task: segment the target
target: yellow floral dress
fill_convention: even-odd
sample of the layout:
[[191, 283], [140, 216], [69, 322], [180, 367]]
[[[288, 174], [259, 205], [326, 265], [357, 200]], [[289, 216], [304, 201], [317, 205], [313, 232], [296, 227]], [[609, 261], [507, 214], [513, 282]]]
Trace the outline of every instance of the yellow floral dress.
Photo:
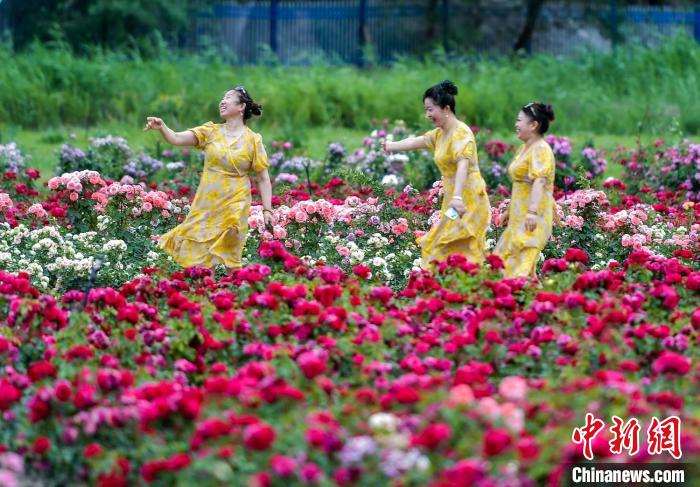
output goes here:
[[[435, 260], [445, 260], [450, 254], [461, 254], [474, 263], [481, 263], [485, 257], [485, 239], [491, 216], [491, 208], [485, 182], [480, 174], [475, 139], [471, 129], [461, 121], [453, 129], [451, 134], [446, 134], [440, 127], [430, 131], [423, 135], [427, 148], [434, 150], [434, 160], [442, 175], [443, 195], [440, 221], [417, 241], [422, 249], [422, 268], [431, 268], [431, 262]], [[462, 217], [456, 220], [451, 220], [444, 215], [453, 196], [458, 162], [463, 159], [469, 161], [467, 178], [461, 195], [467, 210]]]
[[261, 136], [246, 127], [238, 140], [227, 140], [224, 133], [224, 125], [209, 122], [201, 126], [190, 129], [196, 137], [196, 147], [205, 152], [205, 160], [201, 179], [189, 213], [181, 224], [160, 237], [159, 245], [171, 255], [177, 263], [184, 267], [197, 265], [211, 268], [219, 264], [234, 268], [241, 266], [241, 257], [248, 230], [248, 217], [251, 204], [251, 187], [249, 172], [261, 172], [269, 166]]
[[[506, 277], [510, 278], [528, 276], [535, 276], [537, 263], [541, 252], [552, 234], [554, 207], [553, 188], [555, 173], [555, 158], [552, 150], [545, 140], [541, 139], [528, 148], [521, 146], [508, 168], [508, 172], [513, 184], [509, 212], [509, 219], [506, 229], [497, 244], [494, 252], [504, 260]], [[537, 225], [534, 231], [525, 230], [525, 224], [533, 183], [537, 178], [546, 178], [546, 183], [537, 216]]]

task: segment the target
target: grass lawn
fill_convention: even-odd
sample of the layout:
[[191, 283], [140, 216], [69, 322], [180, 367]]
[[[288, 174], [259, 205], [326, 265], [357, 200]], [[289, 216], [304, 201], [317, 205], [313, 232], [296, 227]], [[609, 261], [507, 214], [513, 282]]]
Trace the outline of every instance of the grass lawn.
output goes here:
[[[125, 137], [133, 148], [144, 148], [151, 152], [155, 152], [156, 144], [160, 142], [162, 148], [167, 147], [156, 132], [143, 132], [141, 126], [134, 126], [118, 123], [108, 124], [97, 127], [84, 128], [80, 127], [68, 127], [40, 130], [28, 130], [10, 127], [0, 127], [0, 144], [15, 140], [23, 153], [31, 156], [31, 165], [42, 172], [42, 181], [46, 181], [52, 176], [57, 160], [57, 153], [63, 143], [69, 143], [85, 149], [90, 137], [109, 134]], [[301, 143], [310, 157], [323, 160], [329, 142], [340, 142], [350, 150], [360, 147], [363, 139], [367, 134], [366, 130], [325, 127], [323, 128], [308, 128], [297, 131], [294, 135]], [[637, 137], [629, 135], [617, 135], [582, 133], [566, 134], [574, 140], [574, 151], [587, 141], [592, 141], [597, 148], [611, 150], [621, 145], [631, 146], [637, 144]], [[259, 130], [262, 134], [270, 152], [270, 143], [274, 140], [285, 141], [290, 131], [266, 127], [259, 129], [252, 125], [253, 130]], [[493, 138], [517, 143], [513, 133], [494, 133]], [[623, 168], [611, 164], [608, 168], [608, 176], [619, 177]], [[643, 136], [642, 143], [650, 142], [660, 137]]]

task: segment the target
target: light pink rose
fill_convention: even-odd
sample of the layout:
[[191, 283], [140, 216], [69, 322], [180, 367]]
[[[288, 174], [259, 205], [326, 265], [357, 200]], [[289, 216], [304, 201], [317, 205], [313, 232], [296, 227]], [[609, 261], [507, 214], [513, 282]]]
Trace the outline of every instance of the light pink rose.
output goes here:
[[499, 392], [501, 396], [511, 401], [519, 402], [525, 399], [527, 392], [527, 384], [524, 378], [517, 376], [508, 376], [502, 380], [499, 386]]
[[308, 218], [307, 213], [304, 211], [296, 211], [294, 215], [296, 222], [301, 223], [305, 222]]
[[473, 402], [475, 398], [472, 389], [466, 384], [460, 384], [450, 389], [449, 394], [449, 398], [452, 403], [460, 405], [464, 405], [469, 404]]

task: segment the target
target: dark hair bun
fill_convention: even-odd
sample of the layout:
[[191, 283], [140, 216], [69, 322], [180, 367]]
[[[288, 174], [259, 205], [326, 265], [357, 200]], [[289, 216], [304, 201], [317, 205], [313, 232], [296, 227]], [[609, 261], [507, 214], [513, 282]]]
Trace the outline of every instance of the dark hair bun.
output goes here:
[[536, 121], [539, 125], [536, 131], [543, 136], [548, 131], [550, 123], [555, 120], [555, 116], [553, 108], [551, 104], [545, 104], [537, 102], [533, 102], [523, 106], [521, 109], [529, 119]]
[[440, 83], [439, 82], [439, 87], [446, 93], [450, 95], [455, 96], [458, 94], [458, 90], [457, 86], [451, 81], [449, 80], [445, 80]]
[[544, 104], [546, 105], [542, 105], [542, 111], [543, 113], [546, 117], [549, 122], [551, 122], [555, 120], [555, 116], [554, 111], [552, 105], [548, 104]]
[[253, 103], [250, 109], [253, 116], [261, 116], [262, 114], [262, 106], [257, 104]]

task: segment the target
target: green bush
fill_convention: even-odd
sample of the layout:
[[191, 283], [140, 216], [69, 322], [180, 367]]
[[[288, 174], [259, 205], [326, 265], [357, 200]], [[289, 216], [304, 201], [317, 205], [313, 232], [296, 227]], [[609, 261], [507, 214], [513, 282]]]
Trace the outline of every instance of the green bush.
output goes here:
[[[0, 48], [1, 73], [0, 118], [7, 124], [35, 128], [62, 124], [93, 125], [109, 121], [140, 123], [147, 114], [158, 114], [177, 127], [190, 126], [209, 119], [218, 120], [217, 101], [226, 89], [243, 83], [265, 107], [265, 114], [260, 123], [281, 128], [329, 126], [368, 128], [372, 116], [404, 120], [411, 126], [423, 121], [421, 97], [425, 87], [449, 77], [460, 87], [457, 110], [471, 124], [489, 127], [497, 131], [511, 131], [518, 107], [532, 99], [553, 102], [558, 118], [553, 128], [555, 132], [585, 131], [616, 134], [661, 133], [674, 124], [687, 133], [700, 132], [700, 111], [684, 109], [694, 105], [700, 73], [700, 46], [690, 39], [676, 38], [655, 49], [629, 47], [610, 54], [591, 53], [563, 59], [545, 55], [528, 58], [468, 59], [446, 61], [441, 57], [401, 60], [392, 67], [361, 68], [320, 64], [293, 67], [276, 65], [238, 66], [227, 64], [222, 56], [211, 53], [200, 56], [173, 54], [146, 61], [136, 55], [95, 50], [87, 57], [79, 57], [66, 50], [58, 50], [36, 45], [22, 53], [13, 53], [8, 47]], [[653, 96], [649, 96], [649, 86], [654, 86]]]

